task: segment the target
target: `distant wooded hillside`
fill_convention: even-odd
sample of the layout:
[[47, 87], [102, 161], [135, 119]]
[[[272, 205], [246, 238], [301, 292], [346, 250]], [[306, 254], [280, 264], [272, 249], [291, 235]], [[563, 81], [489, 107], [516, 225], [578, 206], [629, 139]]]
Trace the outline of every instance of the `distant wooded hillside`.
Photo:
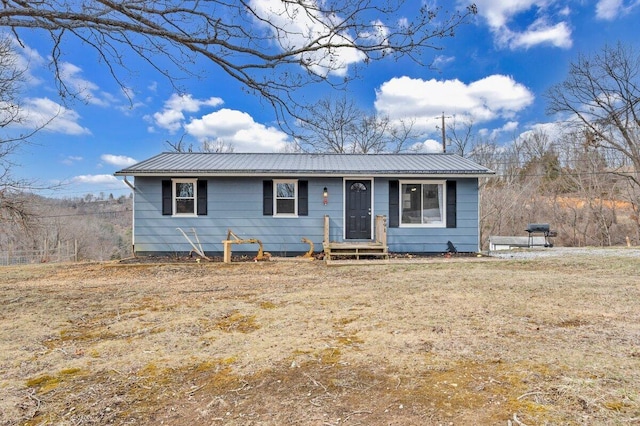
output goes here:
[[89, 194], [82, 198], [62, 199], [47, 198], [25, 193], [12, 196], [20, 204], [27, 215], [18, 220], [2, 220], [3, 231], [0, 235], [0, 252], [34, 251], [70, 245], [77, 248], [77, 260], [101, 260], [118, 259], [131, 256], [132, 197], [123, 196], [116, 198], [112, 194], [96, 197]]

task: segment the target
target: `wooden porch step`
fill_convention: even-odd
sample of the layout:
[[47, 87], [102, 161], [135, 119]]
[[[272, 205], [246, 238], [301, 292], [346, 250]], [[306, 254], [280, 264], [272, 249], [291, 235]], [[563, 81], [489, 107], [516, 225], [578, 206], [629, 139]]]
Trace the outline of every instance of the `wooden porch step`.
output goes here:
[[352, 242], [342, 242], [330, 241], [330, 236], [329, 227], [330, 223], [329, 216], [325, 214], [324, 219], [324, 235], [323, 244], [325, 261], [329, 263], [337, 258], [348, 259], [344, 261], [367, 259], [380, 259], [389, 260], [387, 241], [387, 236], [386, 217], [378, 214], [375, 219], [375, 230], [374, 234], [375, 238], [370, 241]]
[[385, 259], [388, 259], [388, 247], [379, 243], [332, 243], [324, 245], [325, 261], [330, 262], [338, 257], [347, 258], [354, 258], [359, 261], [363, 257], [373, 257]]

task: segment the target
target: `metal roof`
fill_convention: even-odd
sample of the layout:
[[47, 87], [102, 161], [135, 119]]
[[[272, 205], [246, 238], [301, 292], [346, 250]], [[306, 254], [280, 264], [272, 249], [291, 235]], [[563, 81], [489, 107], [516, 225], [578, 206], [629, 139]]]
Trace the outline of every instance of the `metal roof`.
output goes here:
[[415, 175], [448, 175], [482, 176], [493, 174], [493, 171], [478, 164], [455, 154], [442, 153], [430, 154], [323, 154], [279, 153], [181, 153], [169, 152], [160, 154], [116, 172], [115, 176], [176, 176], [180, 175], [217, 176], [269, 175], [274, 176], [335, 176], [364, 175], [368, 176]]

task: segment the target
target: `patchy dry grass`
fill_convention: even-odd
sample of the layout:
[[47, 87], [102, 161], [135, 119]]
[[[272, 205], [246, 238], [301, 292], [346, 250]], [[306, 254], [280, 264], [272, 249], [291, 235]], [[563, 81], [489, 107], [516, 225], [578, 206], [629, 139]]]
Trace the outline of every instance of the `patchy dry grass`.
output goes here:
[[2, 268], [0, 280], [0, 424], [226, 424], [230, 425], [447, 424], [604, 424], [640, 423], [640, 257], [583, 257], [507, 260], [465, 258], [434, 259], [426, 263], [391, 263], [384, 265], [328, 267], [320, 262], [158, 265], [85, 264], [81, 265], [42, 265]]

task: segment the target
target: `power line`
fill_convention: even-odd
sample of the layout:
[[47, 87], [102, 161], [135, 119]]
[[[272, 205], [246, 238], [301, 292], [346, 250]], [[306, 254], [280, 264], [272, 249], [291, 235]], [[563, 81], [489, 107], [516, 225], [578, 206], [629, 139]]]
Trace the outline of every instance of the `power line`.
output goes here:
[[43, 216], [37, 215], [38, 218], [55, 218], [70, 217], [82, 216], [105, 215], [112, 215], [114, 216], [119, 213], [126, 213], [130, 214], [133, 210], [119, 210], [121, 211], [98, 212], [75, 213], [71, 214], [67, 214], [53, 215]]

